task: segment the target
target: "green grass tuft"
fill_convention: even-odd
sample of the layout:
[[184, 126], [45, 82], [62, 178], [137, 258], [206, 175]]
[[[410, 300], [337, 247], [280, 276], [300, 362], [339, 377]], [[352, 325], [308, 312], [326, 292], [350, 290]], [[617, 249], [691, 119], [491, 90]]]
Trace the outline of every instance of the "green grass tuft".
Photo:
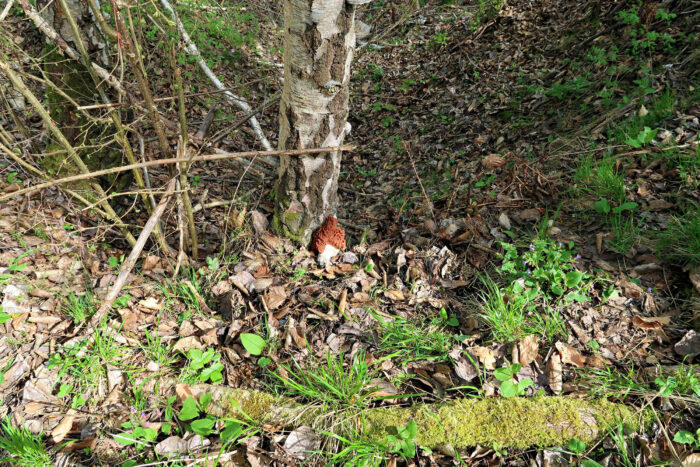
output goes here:
[[0, 458], [0, 462], [6, 462], [11, 465], [15, 465], [31, 467], [53, 466], [51, 457], [43, 443], [41, 434], [37, 435], [32, 434], [28, 429], [23, 426], [19, 428], [12, 426], [9, 416], [4, 419], [0, 425], [0, 448], [11, 457]]
[[683, 215], [673, 220], [665, 231], [659, 236], [657, 246], [660, 257], [673, 264], [692, 267], [700, 264], [700, 206], [696, 204], [691, 204]]

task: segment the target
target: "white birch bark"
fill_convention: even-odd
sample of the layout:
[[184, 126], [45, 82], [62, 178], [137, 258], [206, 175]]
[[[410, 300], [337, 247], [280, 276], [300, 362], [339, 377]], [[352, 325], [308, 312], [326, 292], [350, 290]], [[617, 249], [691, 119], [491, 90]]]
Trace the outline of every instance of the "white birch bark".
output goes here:
[[[350, 70], [355, 44], [355, 5], [345, 0], [284, 0], [285, 43], [284, 48], [284, 85], [280, 108], [279, 149], [299, 149], [341, 145], [350, 128], [347, 123]], [[308, 243], [314, 230], [335, 212], [337, 201], [337, 186], [341, 160], [341, 152], [328, 153], [281, 159], [276, 188], [275, 228], [281, 233], [304, 244]]]

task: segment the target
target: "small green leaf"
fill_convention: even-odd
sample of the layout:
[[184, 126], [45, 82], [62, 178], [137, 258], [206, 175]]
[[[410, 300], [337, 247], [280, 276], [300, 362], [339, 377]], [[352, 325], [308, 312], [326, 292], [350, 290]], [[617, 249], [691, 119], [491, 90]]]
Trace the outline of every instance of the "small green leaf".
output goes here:
[[625, 144], [637, 149], [641, 148], [641, 143], [635, 139], [631, 138], [628, 138], [625, 142]]
[[260, 367], [263, 368], [267, 367], [268, 365], [272, 363], [272, 361], [270, 358], [266, 357], [260, 357], [257, 362]]
[[157, 430], [152, 428], [138, 427], [133, 430], [133, 435], [134, 437], [143, 439], [150, 442], [155, 440], [158, 434]]
[[684, 430], [682, 430], [677, 432], [674, 436], [673, 441], [682, 444], [692, 444], [695, 442], [695, 438], [691, 432]]
[[179, 420], [184, 421], [191, 420], [199, 415], [199, 408], [197, 402], [193, 396], [189, 396], [183, 403], [183, 406], [179, 413]]
[[262, 338], [254, 334], [246, 333], [240, 334], [241, 343], [250, 354], [255, 355], [261, 355], [262, 351], [266, 345], [266, 341]]
[[509, 380], [507, 381], [503, 381], [501, 385], [501, 394], [502, 396], [507, 398], [516, 396], [518, 394], [518, 390], [517, 386], [511, 381]]
[[583, 273], [579, 271], [574, 270], [569, 272], [565, 275], [565, 280], [566, 286], [572, 288], [577, 286], [581, 281], [583, 277]]
[[12, 316], [9, 314], [2, 312], [0, 312], [0, 324], [2, 324], [12, 319]]
[[405, 428], [405, 432], [408, 436], [404, 439], [411, 440], [415, 439], [415, 438], [417, 434], [417, 425], [415, 421], [414, 420], [410, 420], [407, 424]]
[[221, 432], [220, 437], [224, 442], [234, 440], [240, 436], [242, 432], [242, 428], [239, 422], [229, 421], [225, 424], [225, 429]]
[[556, 284], [557, 285], [552, 285], [550, 288], [551, 292], [557, 295], [562, 295], [564, 292], [563, 288], [560, 285]]
[[586, 459], [581, 463], [582, 467], [603, 467], [602, 465], [595, 461], [590, 459]]
[[607, 214], [610, 212], [611, 208], [609, 203], [607, 199], [603, 198], [600, 200], [595, 202], [593, 206], [596, 211], [597, 212], [601, 214]]
[[638, 206], [638, 203], [634, 202], [626, 202], [618, 206], [611, 210], [613, 213], [618, 214], [625, 211], [631, 211], [635, 210]]
[[109, 267], [114, 269], [115, 268], [119, 265], [119, 261], [118, 258], [114, 257], [109, 257], [108, 259]]
[[586, 444], [583, 442], [577, 439], [570, 439], [568, 442], [568, 446], [570, 451], [574, 452], [575, 454], [579, 454], [586, 450]]
[[216, 420], [209, 418], [203, 418], [205, 419], [194, 420], [190, 425], [191, 431], [202, 436], [206, 436], [212, 433], [213, 427], [216, 421]]
[[525, 389], [526, 389], [534, 384], [532, 380], [528, 378], [526, 378], [522, 380], [517, 384], [518, 393], [520, 394], [524, 394]]
[[113, 439], [120, 445], [127, 446], [135, 444], [138, 439], [131, 433], [124, 432], [119, 434], [113, 435]]
[[64, 397], [72, 390], [73, 386], [68, 384], [62, 383], [60, 386], [59, 391], [56, 397], [58, 398], [62, 398]]
[[501, 382], [510, 380], [513, 376], [513, 374], [510, 368], [511, 367], [506, 367], [502, 368], [499, 368], [494, 370], [494, 377]]
[[212, 393], [204, 393], [200, 398], [199, 402], [202, 408], [204, 409], [208, 406], [212, 399]]

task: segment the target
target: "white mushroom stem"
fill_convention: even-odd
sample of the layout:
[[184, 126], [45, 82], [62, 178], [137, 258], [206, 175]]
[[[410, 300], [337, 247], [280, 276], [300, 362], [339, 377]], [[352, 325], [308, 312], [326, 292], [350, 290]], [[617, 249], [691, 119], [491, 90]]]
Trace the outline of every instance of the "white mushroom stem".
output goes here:
[[317, 260], [321, 266], [325, 266], [330, 263], [332, 258], [341, 251], [330, 244], [326, 244], [326, 245], [321, 253], [319, 253]]

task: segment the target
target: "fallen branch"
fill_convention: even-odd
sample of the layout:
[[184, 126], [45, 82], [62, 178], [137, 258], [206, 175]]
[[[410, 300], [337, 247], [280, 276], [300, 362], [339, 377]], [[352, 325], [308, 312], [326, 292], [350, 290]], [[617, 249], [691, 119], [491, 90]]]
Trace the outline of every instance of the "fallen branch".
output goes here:
[[146, 242], [164, 211], [174, 191], [176, 179], [174, 177], [168, 185], [166, 193], [164, 194], [155, 210], [146, 223], [129, 255], [122, 265], [120, 272], [100, 307], [90, 320], [88, 332], [96, 327], [108, 312], [124, 286], [131, 271], [135, 265], [144, 247]]
[[[257, 423], [282, 424], [286, 429], [304, 425], [326, 429], [341, 417], [349, 420], [363, 418], [364, 424], [358, 428], [363, 436], [383, 443], [388, 435], [396, 435], [397, 429], [404, 427], [412, 419], [418, 424], [417, 445], [433, 448], [450, 445], [457, 450], [477, 445], [491, 446], [495, 443], [502, 447], [524, 449], [534, 446], [542, 447], [563, 446], [572, 438], [589, 443], [605, 435], [610, 427], [622, 420], [633, 429], [641, 427], [646, 419], [629, 407], [604, 400], [588, 400], [565, 397], [532, 397], [461, 399], [435, 404], [420, 404], [408, 407], [365, 408], [359, 413], [332, 413], [320, 406], [301, 405], [293, 400], [258, 391], [203, 384], [188, 387], [181, 386], [178, 394], [187, 393], [188, 388], [196, 398], [208, 393], [213, 396], [206, 408], [207, 413], [220, 418], [247, 419]], [[172, 380], [162, 385], [165, 391], [172, 390]]]
[[14, 2], [14, 0], [8, 0], [5, 6], [0, 14], [0, 22], [1, 22], [5, 19], [11, 8]]
[[186, 162], [217, 161], [217, 160], [243, 158], [259, 156], [270, 156], [275, 157], [294, 156], [339, 151], [350, 151], [355, 149], [355, 146], [349, 145], [309, 149], [298, 149], [275, 151], [254, 151], [196, 156], [189, 158], [171, 158], [158, 160], [154, 160], [96, 171], [68, 177], [36, 185], [16, 191], [12, 193], [6, 194], [0, 196], [0, 202], [30, 192], [53, 186], [96, 177], [109, 174], [132, 170], [136, 168], [151, 167], [151, 166], [175, 164]]
[[[233, 103], [245, 112], [250, 113], [252, 110], [250, 106], [246, 101], [227, 90], [218, 78], [208, 66], [199, 51], [197, 47], [192, 41], [187, 31], [170, 4], [167, 0], [161, 0], [161, 3], [174, 19], [181, 37], [185, 45], [185, 51], [196, 59], [200, 67], [217, 89], [224, 91], [224, 95]], [[252, 116], [250, 119], [250, 123], [253, 130], [258, 139], [266, 151], [271, 151], [272, 147], [266, 137], [256, 117]]]

